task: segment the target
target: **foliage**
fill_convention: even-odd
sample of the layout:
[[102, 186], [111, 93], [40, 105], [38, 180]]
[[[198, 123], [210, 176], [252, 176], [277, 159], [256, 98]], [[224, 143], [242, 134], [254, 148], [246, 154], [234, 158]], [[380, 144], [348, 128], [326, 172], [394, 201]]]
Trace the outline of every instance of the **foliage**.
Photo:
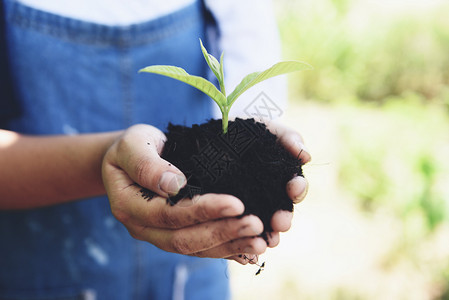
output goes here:
[[407, 5], [407, 1], [397, 1], [403, 5], [395, 7], [393, 3], [385, 1], [349, 0], [329, 0], [319, 1], [297, 0], [289, 1], [285, 0], [278, 5], [281, 36], [283, 40], [285, 55], [294, 59], [305, 59], [315, 67], [314, 71], [290, 77], [295, 82], [291, 86], [295, 95], [304, 98], [329, 102], [366, 101], [384, 103], [388, 97], [414, 93], [425, 101], [435, 102], [448, 101], [449, 96], [449, 21], [447, 14], [449, 7], [447, 3], [426, 7]]
[[381, 265], [386, 274], [393, 273], [405, 265], [413, 267], [414, 272], [427, 272], [429, 283], [435, 285], [435, 291], [440, 299], [447, 299], [449, 292], [447, 256], [436, 256], [433, 260], [429, 258], [429, 250], [439, 253], [448, 246], [443, 247], [436, 242], [443, 236], [443, 245], [447, 243], [447, 236], [449, 225], [449, 190], [446, 185], [449, 180], [449, 161], [447, 155], [449, 148], [449, 117], [441, 105], [426, 103], [415, 95], [411, 94], [405, 97], [387, 97], [381, 110], [375, 105], [366, 105], [338, 106], [338, 110], [344, 111], [339, 128], [342, 147], [338, 163], [338, 184], [369, 221], [381, 217], [392, 221], [398, 227], [390, 229], [400, 232], [397, 239], [382, 247], [385, 252]]
[[449, 147], [447, 140], [447, 132], [449, 132], [449, 119], [439, 106], [426, 106], [419, 104], [419, 100], [411, 96], [407, 99], [390, 99], [382, 111], [358, 108], [348, 109], [341, 128], [345, 151], [341, 153], [340, 182], [344, 189], [356, 197], [364, 211], [372, 212], [389, 210], [405, 221], [410, 218], [423, 224], [423, 233], [431, 233], [443, 222], [449, 221], [449, 191], [446, 187], [446, 183], [449, 179], [449, 163], [446, 159], [446, 151]]
[[222, 120], [223, 126], [223, 133], [227, 133], [228, 123], [228, 116], [230, 109], [233, 104], [241, 94], [253, 86], [263, 81], [279, 75], [312, 68], [311, 66], [305, 63], [297, 61], [285, 61], [277, 63], [268, 69], [261, 72], [255, 72], [245, 76], [232, 92], [227, 97], [225, 92], [223, 65], [223, 54], [221, 55], [220, 62], [213, 56], [208, 53], [200, 40], [201, 49], [208, 65], [217, 78], [221, 90], [217, 89], [214, 84], [201, 77], [188, 74], [184, 69], [175, 66], [159, 65], [148, 66], [140, 70], [139, 72], [153, 73], [169, 77], [186, 83], [202, 91], [214, 100], [218, 105], [223, 116]]
[[449, 2], [442, 0], [376, 0], [278, 0], [276, 5], [285, 57], [307, 61], [314, 66], [314, 71], [294, 74], [290, 78], [290, 90], [294, 100], [292, 113], [312, 152], [313, 160], [305, 172], [310, 182], [309, 199], [298, 208], [302, 216], [296, 220], [301, 226], [292, 228], [295, 233], [291, 259], [284, 268], [301, 271], [292, 276], [286, 275], [291, 292], [305, 299], [449, 299], [449, 248], [447, 240], [449, 229], [449, 159], [449, 108]]

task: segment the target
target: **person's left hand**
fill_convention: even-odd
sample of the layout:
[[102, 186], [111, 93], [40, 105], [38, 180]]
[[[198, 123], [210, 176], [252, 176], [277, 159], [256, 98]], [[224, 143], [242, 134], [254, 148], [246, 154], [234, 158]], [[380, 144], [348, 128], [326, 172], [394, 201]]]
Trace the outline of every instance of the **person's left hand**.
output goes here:
[[[278, 123], [270, 122], [266, 126], [272, 133], [276, 135], [285, 148], [294, 156], [301, 160], [303, 165], [311, 161], [311, 156], [304, 144], [303, 138], [298, 132]], [[268, 247], [272, 248], [278, 246], [280, 239], [280, 232], [285, 232], [290, 229], [293, 216], [293, 213], [285, 210], [279, 210], [272, 216], [271, 225], [274, 231], [269, 234]], [[288, 182], [286, 187], [288, 195], [295, 204], [300, 203], [306, 197], [308, 189], [308, 181], [302, 176], [296, 176]], [[253, 263], [257, 263], [258, 255], [242, 254], [242, 255], [230, 257], [233, 259], [242, 264]]]

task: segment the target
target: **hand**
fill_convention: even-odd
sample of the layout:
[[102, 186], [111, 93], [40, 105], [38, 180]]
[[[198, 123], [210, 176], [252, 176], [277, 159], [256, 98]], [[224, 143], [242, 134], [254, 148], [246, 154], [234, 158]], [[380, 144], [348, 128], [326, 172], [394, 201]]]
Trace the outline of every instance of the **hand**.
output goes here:
[[[278, 123], [270, 122], [267, 126], [270, 131], [277, 136], [279, 140], [287, 150], [294, 156], [301, 160], [302, 164], [305, 164], [311, 161], [311, 156], [304, 144], [303, 139], [300, 134], [293, 130]], [[288, 182], [287, 187], [287, 192], [290, 197], [294, 203], [298, 203], [302, 201], [307, 194], [308, 188], [308, 182], [303, 176], [297, 176]]]
[[[301, 160], [303, 164], [309, 163], [312, 157], [304, 145], [303, 139], [299, 133], [278, 123], [270, 122], [266, 126], [271, 132], [277, 136], [279, 140], [290, 153]], [[293, 213], [288, 211], [280, 210], [272, 216], [271, 224], [273, 231], [269, 235], [268, 247], [272, 248], [278, 245], [280, 240], [280, 232], [284, 232], [289, 230], [291, 226], [291, 222], [293, 217]], [[307, 194], [308, 188], [308, 182], [303, 176], [296, 176], [287, 183], [287, 192], [292, 201], [296, 204], [302, 201]], [[249, 253], [234, 257], [232, 258], [234, 259], [242, 264], [251, 263], [257, 263], [258, 256]]]
[[[170, 195], [176, 194], [186, 183], [186, 179], [180, 170], [159, 156], [164, 145], [166, 139], [163, 133], [154, 127], [147, 125], [135, 125], [126, 130], [113, 144], [107, 151], [103, 161], [102, 170], [104, 184], [109, 197], [112, 213], [119, 221], [123, 223], [133, 237], [137, 239], [146, 241], [166, 251], [203, 257], [226, 258], [238, 258], [237, 254], [246, 253], [253, 256], [263, 253], [266, 249], [267, 245], [263, 239], [257, 236], [263, 232], [263, 224], [257, 216], [246, 216], [242, 218], [235, 218], [244, 212], [243, 203], [238, 199], [230, 195], [207, 194], [188, 199], [184, 199], [173, 206], [167, 205], [166, 198]], [[142, 186], [160, 195], [149, 200], [143, 198], [140, 191]], [[280, 221], [274, 221], [274, 228], [280, 231], [284, 229], [282, 223], [285, 218]], [[268, 245], [273, 245], [277, 242], [271, 238]]]

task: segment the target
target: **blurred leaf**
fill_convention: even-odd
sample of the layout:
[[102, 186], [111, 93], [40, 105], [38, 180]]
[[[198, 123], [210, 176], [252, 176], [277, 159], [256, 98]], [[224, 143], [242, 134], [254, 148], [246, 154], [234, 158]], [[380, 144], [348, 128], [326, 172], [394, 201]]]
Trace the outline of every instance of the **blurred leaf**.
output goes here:
[[292, 88], [298, 97], [329, 102], [365, 101], [383, 103], [391, 96], [400, 96], [406, 93], [413, 93], [428, 101], [437, 102], [447, 98], [446, 90], [449, 85], [449, 24], [449, 4], [442, 1], [432, 9], [428, 9], [424, 12], [409, 13], [407, 9], [399, 10], [393, 14], [388, 4], [378, 4], [374, 1], [327, 0], [318, 2], [300, 1], [283, 2], [287, 9], [280, 10], [279, 17], [280, 29], [286, 57], [306, 61], [314, 65], [316, 71], [303, 74], [295, 74], [291, 76]]

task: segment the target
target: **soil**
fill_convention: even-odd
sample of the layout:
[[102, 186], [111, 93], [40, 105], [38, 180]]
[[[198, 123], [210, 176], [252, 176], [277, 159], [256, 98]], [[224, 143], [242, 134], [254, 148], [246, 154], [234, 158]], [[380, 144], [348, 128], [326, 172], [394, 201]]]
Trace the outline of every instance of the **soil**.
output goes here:
[[[286, 183], [296, 175], [303, 176], [300, 160], [292, 155], [279, 144], [275, 135], [268, 131], [263, 123], [256, 122], [252, 119], [238, 119], [230, 121], [227, 134], [222, 134], [221, 120], [211, 120], [206, 123], [189, 127], [170, 124], [166, 133], [167, 139], [161, 156], [181, 170], [187, 178], [187, 185], [175, 196], [167, 200], [172, 204], [186, 197], [191, 198], [195, 195], [209, 193], [222, 193], [234, 195], [244, 202], [245, 208], [244, 215], [253, 214], [259, 216], [264, 225], [264, 231], [262, 235], [265, 239], [272, 230], [270, 222], [273, 214], [278, 210], [293, 211], [293, 204], [286, 191]], [[142, 195], [148, 198], [149, 194], [143, 189]]]

